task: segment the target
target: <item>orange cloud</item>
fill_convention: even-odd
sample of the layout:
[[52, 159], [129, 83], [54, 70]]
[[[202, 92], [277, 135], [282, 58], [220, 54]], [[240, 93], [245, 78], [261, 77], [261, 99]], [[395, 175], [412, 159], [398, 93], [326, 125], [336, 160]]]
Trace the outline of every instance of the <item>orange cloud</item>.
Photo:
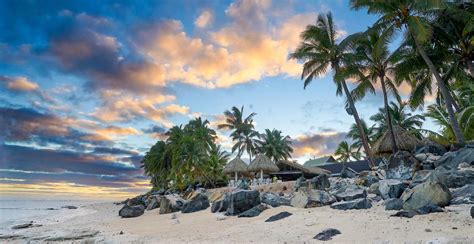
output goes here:
[[0, 80], [2, 80], [6, 82], [6, 87], [11, 90], [16, 91], [21, 91], [25, 92], [30, 91], [34, 91], [38, 89], [39, 85], [36, 83], [27, 79], [28, 78], [20, 76], [18, 77], [10, 77], [0, 76]]
[[202, 28], [204, 28], [211, 24], [213, 20], [213, 16], [212, 12], [208, 10], [204, 10], [195, 21], [194, 23], [197, 27]]

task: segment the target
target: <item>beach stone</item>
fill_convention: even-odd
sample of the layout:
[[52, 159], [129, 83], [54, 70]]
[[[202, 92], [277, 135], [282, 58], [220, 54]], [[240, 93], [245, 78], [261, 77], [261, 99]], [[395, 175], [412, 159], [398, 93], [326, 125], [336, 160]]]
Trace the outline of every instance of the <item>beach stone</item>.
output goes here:
[[385, 206], [385, 210], [399, 210], [403, 208], [403, 201], [401, 199], [397, 198], [389, 198], [391, 199], [386, 199], [384, 202]]
[[265, 222], [272, 222], [283, 219], [284, 218], [288, 217], [292, 215], [293, 214], [286, 211], [282, 211], [284, 212], [281, 212], [277, 214], [272, 216], [265, 220]]
[[422, 215], [437, 212], [443, 212], [443, 209], [440, 207], [436, 205], [427, 205], [415, 210], [402, 210], [390, 216], [395, 217], [400, 217], [411, 218], [415, 216], [416, 215]]
[[259, 191], [255, 190], [237, 190], [233, 192], [232, 192], [226, 196], [227, 202], [228, 202], [227, 215], [236, 215], [245, 211], [252, 208], [257, 205], [260, 204], [260, 196]]
[[425, 182], [429, 177], [430, 173], [431, 175], [432, 170], [420, 170], [415, 172], [412, 178], [412, 186], [414, 183], [414, 185]]
[[423, 140], [422, 144], [421, 146], [417, 146], [415, 150], [415, 154], [428, 153], [429, 153], [436, 155], [440, 155], [438, 156], [444, 155], [447, 151], [445, 147], [438, 143], [428, 140]]
[[302, 188], [302, 184], [307, 180], [305, 178], [301, 176], [302, 177], [300, 177], [296, 180], [294, 185], [293, 187], [293, 191], [296, 192], [298, 191], [301, 186]]
[[345, 185], [337, 190], [334, 194], [334, 195], [338, 201], [348, 201], [360, 198], [364, 198], [367, 197], [367, 191], [362, 188], [358, 186], [354, 185]]
[[348, 169], [349, 168], [344, 165], [340, 173], [340, 177], [343, 178], [355, 178], [356, 176], [356, 174], [352, 171]]
[[415, 155], [415, 158], [419, 160], [420, 161], [425, 161], [428, 157], [429, 156], [425, 153], [419, 153]]
[[121, 216], [123, 218], [131, 218], [140, 216], [144, 214], [145, 207], [142, 205], [138, 205], [134, 206], [124, 205], [119, 211], [119, 216]]
[[368, 187], [375, 183], [379, 182], [379, 178], [371, 173], [372, 172], [365, 171], [363, 172], [361, 172], [357, 179], [358, 179], [358, 182], [362, 185]]
[[335, 202], [336, 198], [330, 194], [324, 191], [318, 190], [310, 189], [306, 187], [301, 187], [298, 192], [297, 191], [293, 197], [292, 197], [290, 202], [291, 206], [301, 208], [309, 208], [322, 206], [331, 204]]
[[423, 207], [429, 205], [446, 206], [449, 202], [451, 198], [451, 195], [448, 188], [442, 184], [429, 181], [418, 185], [413, 188], [406, 191], [402, 194], [401, 198], [403, 201], [403, 209], [408, 210], [415, 210]]
[[139, 195], [135, 197], [130, 199], [126, 200], [126, 204], [130, 206], [141, 205], [145, 206], [146, 208], [146, 197], [143, 195]]
[[332, 228], [328, 228], [330, 229], [326, 229], [319, 233], [315, 236], [312, 238], [318, 240], [325, 241], [332, 240], [332, 237], [336, 236], [334, 235], [342, 234], [339, 230]]
[[458, 189], [454, 190], [450, 204], [474, 204], [474, 184], [468, 184]]
[[357, 209], [368, 209], [372, 207], [372, 205], [368, 199], [366, 198], [361, 198], [357, 199], [349, 201], [345, 201], [333, 203], [330, 207], [334, 209], [344, 210]]
[[243, 212], [238, 215], [239, 219], [241, 217], [255, 217], [261, 214], [264, 210], [268, 209], [267, 205], [265, 204], [259, 204], [250, 209]]
[[161, 196], [159, 195], [155, 195], [157, 196], [150, 196], [147, 201], [147, 205], [146, 210], [152, 210], [160, 207]]
[[470, 166], [469, 167], [457, 168], [458, 166], [455, 168], [449, 165], [450, 164], [446, 164], [436, 168], [432, 172], [428, 178], [429, 181], [438, 182], [450, 188], [458, 188], [468, 184], [474, 184], [474, 167]]
[[213, 213], [218, 212], [222, 212], [226, 211], [228, 207], [228, 203], [227, 199], [223, 199], [216, 201], [212, 203], [211, 208], [211, 212]]
[[308, 181], [310, 184], [311, 188], [318, 190], [325, 190], [329, 188], [330, 187], [329, 176], [326, 174], [321, 174]]
[[447, 165], [451, 167], [452, 168], [457, 168], [459, 164], [463, 163], [464, 162], [469, 164], [472, 165], [474, 164], [474, 148], [470, 147], [471, 146], [467, 146], [465, 147], [460, 149], [460, 150], [453, 152], [448, 152], [444, 154], [444, 155], [434, 162], [435, 167], [438, 167], [443, 165]]
[[66, 209], [72, 209], [70, 210], [74, 209], [77, 209], [78, 207], [77, 206], [67, 205], [65, 206], [60, 207]]
[[379, 195], [381, 194], [379, 190], [379, 185], [381, 185], [377, 182], [378, 183], [375, 183], [369, 186], [369, 187], [367, 191], [368, 193], [373, 194]]
[[159, 214], [166, 214], [180, 211], [184, 204], [185, 200], [181, 199], [179, 196], [175, 195], [165, 195], [161, 200], [160, 205], [160, 209]]
[[35, 227], [39, 227], [43, 226], [39, 224], [34, 224], [33, 220], [28, 223], [22, 224], [12, 226], [11, 229], [15, 230], [19, 229], [23, 229]]
[[384, 180], [379, 181], [379, 192], [383, 199], [395, 198], [399, 198], [407, 187], [407, 184], [406, 184], [399, 180], [395, 179], [388, 179]]
[[200, 211], [208, 208], [210, 205], [208, 198], [205, 194], [201, 193], [198, 193], [192, 196], [191, 196], [189, 200], [185, 202], [184, 203], [181, 209], [182, 214], [183, 213], [190, 213]]
[[395, 217], [400, 217], [411, 218], [419, 214], [414, 210], [401, 210], [403, 211], [398, 211], [398, 212], [390, 216]]
[[273, 193], [268, 192], [264, 192], [266, 193], [261, 194], [261, 202], [269, 205], [273, 207], [276, 207], [284, 205], [285, 206], [290, 206], [290, 199], [280, 196], [277, 195]]
[[406, 180], [411, 179], [412, 174], [413, 176], [414, 167], [419, 164], [419, 161], [408, 152], [406, 151], [400, 151], [390, 156], [389, 161], [386, 172], [387, 179], [399, 179]]

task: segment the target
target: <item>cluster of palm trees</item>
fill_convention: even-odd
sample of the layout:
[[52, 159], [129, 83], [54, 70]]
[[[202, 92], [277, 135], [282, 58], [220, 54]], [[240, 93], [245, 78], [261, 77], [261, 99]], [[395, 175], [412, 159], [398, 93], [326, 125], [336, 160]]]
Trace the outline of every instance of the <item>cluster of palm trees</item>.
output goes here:
[[293, 150], [291, 146], [291, 138], [288, 136], [283, 136], [281, 131], [274, 129], [273, 130], [267, 129], [262, 134], [255, 130], [253, 118], [256, 116], [256, 113], [252, 113], [245, 117], [244, 114], [244, 108], [243, 106], [239, 109], [235, 106], [224, 112], [225, 119], [225, 123], [218, 125], [219, 129], [231, 130], [230, 136], [234, 143], [232, 149], [232, 153], [237, 152], [237, 157], [241, 157], [245, 151], [249, 157], [250, 161], [252, 161], [253, 156], [260, 153], [264, 154], [275, 162], [291, 157]]
[[[302, 76], [305, 88], [314, 79], [325, 74], [328, 70], [333, 70], [333, 79], [337, 86], [336, 95], [346, 95], [346, 111], [354, 117], [355, 123], [348, 135], [355, 141], [355, 145], [350, 145], [346, 142], [341, 144], [338, 153], [344, 159], [361, 158], [360, 149], [362, 147], [371, 164], [375, 165], [370, 144], [388, 129], [391, 138], [394, 152], [398, 151], [392, 126], [396, 123], [404, 128], [416, 132], [421, 137], [422, 117], [403, 114], [406, 104], [402, 103], [396, 87], [405, 82], [413, 88], [407, 104], [413, 109], [423, 106], [426, 96], [433, 93], [433, 84], [437, 86], [436, 103], [429, 106], [426, 116], [435, 119], [442, 128], [441, 133], [425, 132], [430, 139], [463, 145], [465, 141], [473, 139], [474, 117], [474, 72], [473, 68], [474, 52], [474, 4], [462, 1], [422, 0], [399, 0], [389, 1], [351, 0], [350, 4], [353, 9], [367, 9], [369, 14], [376, 14], [381, 17], [364, 32], [351, 35], [339, 41], [336, 37], [337, 31], [331, 13], [319, 15], [315, 25], [309, 25], [301, 34], [301, 43], [290, 57], [304, 62]], [[359, 116], [354, 103], [363, 98], [369, 92], [375, 93], [376, 85], [380, 86], [383, 94], [384, 106], [379, 113], [371, 118], [377, 125], [369, 128]], [[403, 39], [398, 48], [391, 52], [389, 47], [400, 32], [404, 34]], [[356, 80], [356, 87], [350, 92], [346, 80]], [[401, 106], [389, 102], [389, 96], [393, 96]]]

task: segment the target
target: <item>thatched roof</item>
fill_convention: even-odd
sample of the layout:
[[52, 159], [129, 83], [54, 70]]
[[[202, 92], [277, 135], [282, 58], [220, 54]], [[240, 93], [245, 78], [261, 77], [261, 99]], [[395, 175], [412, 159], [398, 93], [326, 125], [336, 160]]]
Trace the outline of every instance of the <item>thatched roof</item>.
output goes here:
[[[395, 136], [395, 140], [399, 149], [405, 151], [411, 151], [415, 149], [415, 147], [421, 144], [421, 141], [413, 135], [408, 131], [397, 125], [393, 125], [394, 134]], [[387, 130], [381, 137], [377, 140], [372, 148], [373, 152], [378, 155], [394, 153], [392, 151], [392, 143], [390, 131]]]
[[237, 172], [239, 173], [246, 172], [248, 171], [247, 167], [248, 168], [247, 164], [241, 159], [238, 157], [237, 157], [232, 160], [224, 167], [223, 172], [228, 174]]
[[249, 171], [258, 172], [261, 170], [265, 171], [266, 172], [275, 172], [279, 171], [279, 169], [268, 157], [263, 154], [260, 154], [256, 156], [256, 157], [250, 164], [248, 168]]
[[285, 160], [281, 160], [277, 162], [277, 166], [281, 168], [284, 168], [285, 165], [301, 170], [303, 173], [310, 174], [330, 174], [330, 171], [317, 167], [307, 167], [296, 162], [296, 161]]

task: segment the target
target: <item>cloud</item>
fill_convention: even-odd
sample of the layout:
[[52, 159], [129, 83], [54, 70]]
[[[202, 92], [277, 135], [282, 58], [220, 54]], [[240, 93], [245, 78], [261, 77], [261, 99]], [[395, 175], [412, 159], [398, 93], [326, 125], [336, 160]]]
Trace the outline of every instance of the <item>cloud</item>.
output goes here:
[[208, 10], [204, 10], [198, 17], [195, 21], [194, 23], [197, 27], [201, 28], [205, 28], [206, 27], [212, 23], [214, 17], [213, 16], [212, 12]]
[[142, 131], [147, 134], [154, 139], [164, 140], [168, 137], [165, 134], [167, 130], [165, 127], [155, 125], [143, 130]]
[[333, 154], [336, 149], [338, 145], [341, 141], [346, 139], [346, 133], [342, 132], [326, 131], [326, 132], [310, 134], [306, 134], [298, 136], [292, 141], [292, 145], [294, 149], [293, 157], [315, 157]]
[[25, 77], [20, 76], [14, 77], [0, 76], [0, 80], [6, 82], [6, 87], [11, 90], [14, 91], [20, 91], [25, 92], [38, 90], [39, 86], [38, 84], [29, 80]]

